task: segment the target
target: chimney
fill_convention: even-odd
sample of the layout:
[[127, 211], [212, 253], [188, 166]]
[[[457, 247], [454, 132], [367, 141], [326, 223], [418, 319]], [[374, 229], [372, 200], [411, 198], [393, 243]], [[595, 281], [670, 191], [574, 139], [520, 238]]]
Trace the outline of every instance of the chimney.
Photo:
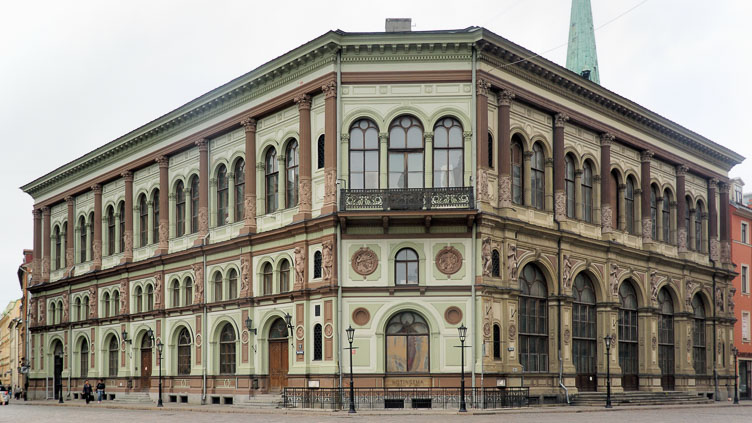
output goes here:
[[387, 18], [385, 25], [385, 32], [411, 32], [411, 18]]

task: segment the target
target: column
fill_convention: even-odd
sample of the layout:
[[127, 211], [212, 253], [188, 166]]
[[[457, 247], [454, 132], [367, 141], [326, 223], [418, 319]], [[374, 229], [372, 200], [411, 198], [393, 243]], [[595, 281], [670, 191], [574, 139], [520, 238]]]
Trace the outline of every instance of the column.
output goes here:
[[169, 159], [165, 156], [161, 156], [156, 159], [159, 165], [160, 184], [159, 207], [160, 212], [158, 225], [159, 243], [156, 254], [165, 254], [168, 252], [169, 242], [169, 197], [168, 199], [169, 187], [168, 171]]
[[312, 196], [311, 157], [311, 96], [304, 94], [293, 99], [298, 106], [299, 114], [299, 144], [300, 148], [299, 155], [299, 212], [292, 220], [296, 221], [311, 219]]
[[511, 102], [515, 95], [511, 92], [507, 90], [501, 90], [498, 94], [498, 112], [497, 159], [499, 175], [499, 191], [498, 195], [499, 201], [499, 207], [506, 208], [511, 208], [511, 153], [510, 114]]
[[129, 171], [126, 171], [121, 174], [125, 183], [125, 201], [124, 210], [125, 216], [120, 218], [125, 220], [124, 247], [123, 256], [120, 263], [131, 262], [133, 259], [133, 173]]
[[[67, 206], [67, 226], [65, 242], [65, 267], [69, 268], [75, 265], [74, 250], [75, 217], [75, 198], [72, 196], [67, 196], [65, 199]], [[72, 271], [70, 275], [72, 277]]]
[[337, 88], [335, 82], [331, 81], [321, 87], [325, 97], [325, 147], [324, 162], [325, 186], [324, 201], [321, 212], [321, 215], [330, 214], [336, 211], [337, 185], [337, 168], [336, 133], [337, 125], [336, 110]]
[[196, 141], [199, 151], [199, 199], [198, 222], [198, 238], [195, 243], [199, 245], [203, 243], [203, 239], [208, 233], [209, 228], [208, 213], [209, 178], [208, 173], [208, 139], [203, 139]]
[[246, 164], [245, 181], [244, 206], [244, 226], [241, 230], [241, 234], [256, 233], [256, 142], [256, 133], [257, 123], [255, 119], [251, 118], [246, 118], [241, 123], [245, 131], [245, 160]]
[[92, 255], [93, 263], [92, 267], [95, 271], [101, 269], [102, 261], [102, 189], [101, 185], [97, 184], [91, 187], [94, 194], [94, 223], [94, 239], [92, 244], [93, 248]]
[[650, 167], [653, 154], [651, 150], [646, 150], [641, 153], [641, 210], [642, 232], [642, 237], [643, 243], [652, 242], [652, 225], [651, 216], [650, 197], [651, 189], [650, 185], [651, 177], [651, 171]]
[[610, 198], [611, 198], [612, 189], [616, 189], [616, 187], [612, 187], [610, 173], [611, 154], [610, 153], [611, 145], [615, 138], [611, 133], [603, 133], [600, 138], [601, 143], [600, 170], [601, 182], [600, 186], [601, 210], [601, 224], [603, 233], [611, 232], [616, 225], [613, 219], [613, 214], [614, 210], [611, 210]]
[[33, 284], [36, 284], [42, 281], [42, 274], [41, 276], [42, 268], [41, 264], [42, 262], [42, 213], [40, 209], [33, 209], [34, 223], [33, 229], [34, 239], [32, 269]]
[[476, 136], [477, 166], [478, 170], [489, 168], [489, 155], [487, 139], [488, 133], [488, 90], [491, 84], [480, 78], [476, 83]]
[[720, 246], [717, 237], [718, 233], [717, 226], [718, 219], [717, 218], [716, 193], [718, 181], [713, 178], [708, 181], [708, 214], [709, 218], [708, 225], [708, 233], [709, 245], [710, 259], [717, 262], [720, 258]]
[[42, 280], [45, 282], [49, 281], [50, 276], [51, 254], [51, 221], [50, 214], [51, 212], [50, 207], [46, 206], [42, 208], [43, 216], [43, 240], [44, 250], [43, 257]]
[[729, 184], [722, 182], [719, 183], [720, 199], [720, 231], [721, 261], [724, 263], [731, 263], [730, 246], [730, 238], [729, 209]]
[[689, 235], [685, 223], [685, 216], [688, 212], [686, 209], [686, 204], [685, 183], [688, 167], [684, 165], [680, 165], [676, 167], [676, 175], [677, 193], [676, 197], [677, 209], [677, 243], [679, 252], [687, 252], [687, 244]]
[[561, 113], [554, 115], [554, 138], [553, 147], [554, 169], [553, 181], [554, 199], [554, 216], [557, 221], [561, 221], [566, 219], [566, 196], [564, 186], [564, 173], [565, 169], [564, 150], [564, 127], [569, 118], [567, 115]]

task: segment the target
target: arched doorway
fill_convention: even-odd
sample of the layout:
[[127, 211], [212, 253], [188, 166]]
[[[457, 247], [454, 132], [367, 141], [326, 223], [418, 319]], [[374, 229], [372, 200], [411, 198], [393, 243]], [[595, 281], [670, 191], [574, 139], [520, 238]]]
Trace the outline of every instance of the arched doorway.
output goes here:
[[593, 285], [589, 277], [583, 273], [579, 273], [575, 279], [573, 293], [573, 332], [572, 336], [573, 344], [572, 354], [577, 373], [576, 380], [576, 386], [579, 391], [597, 391], [597, 372], [596, 359], [597, 355], [596, 314], [596, 299]]
[[150, 389], [151, 382], [152, 362], [152, 341], [148, 336], [144, 335], [142, 338], [141, 347], [141, 372], [140, 385], [141, 389], [146, 390]]
[[269, 379], [270, 377], [269, 387], [270, 391], [278, 391], [287, 386], [287, 377], [289, 365], [288, 344], [288, 329], [284, 320], [279, 318], [274, 321], [269, 331], [268, 348]]
[[630, 281], [624, 281], [619, 288], [619, 299], [620, 303], [618, 325], [618, 346], [619, 362], [622, 372], [622, 386], [625, 391], [635, 390], [639, 390], [639, 357], [637, 299], [635, 290]]
[[53, 353], [53, 379], [54, 395], [54, 399], [59, 399], [62, 394], [62, 382], [63, 360], [63, 344], [58, 340], [56, 340], [52, 349]]
[[675, 379], [674, 374], [675, 364], [674, 341], [674, 323], [673, 318], [674, 310], [672, 296], [664, 286], [658, 293], [659, 315], [659, 322], [658, 326], [659, 332], [658, 342], [659, 348], [659, 366], [661, 370], [661, 386], [664, 391], [671, 391], [675, 390]]

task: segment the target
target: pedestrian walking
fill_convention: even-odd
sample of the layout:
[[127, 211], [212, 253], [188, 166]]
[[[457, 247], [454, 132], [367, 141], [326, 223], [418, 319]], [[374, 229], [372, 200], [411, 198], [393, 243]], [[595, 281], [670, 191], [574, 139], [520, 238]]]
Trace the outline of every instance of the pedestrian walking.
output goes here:
[[88, 405], [92, 398], [92, 387], [88, 380], [86, 380], [83, 387], [83, 397]]
[[102, 400], [105, 395], [105, 384], [103, 379], [99, 379], [99, 381], [96, 386], [97, 395], [98, 401], [100, 404]]

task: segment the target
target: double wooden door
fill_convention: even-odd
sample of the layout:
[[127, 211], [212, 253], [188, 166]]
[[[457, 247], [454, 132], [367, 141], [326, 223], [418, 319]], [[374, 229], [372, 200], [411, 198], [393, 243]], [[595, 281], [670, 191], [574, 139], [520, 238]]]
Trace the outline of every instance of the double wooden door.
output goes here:
[[269, 340], [269, 364], [270, 390], [278, 391], [287, 386], [287, 378], [289, 365], [288, 360], [288, 339], [282, 340]]
[[149, 348], [145, 348], [142, 344], [141, 355], [141, 370], [140, 387], [145, 390], [150, 389], [151, 385], [152, 363], [152, 350], [150, 346], [150, 340], [149, 342]]

